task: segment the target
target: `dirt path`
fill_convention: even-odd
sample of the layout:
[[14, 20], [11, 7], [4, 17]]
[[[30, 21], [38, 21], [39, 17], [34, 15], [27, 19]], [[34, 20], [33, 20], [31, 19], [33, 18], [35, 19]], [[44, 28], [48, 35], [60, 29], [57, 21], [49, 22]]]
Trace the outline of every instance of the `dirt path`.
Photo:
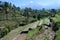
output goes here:
[[27, 34], [20, 34], [16, 36], [13, 40], [25, 40], [25, 38]]
[[[24, 34], [19, 34], [15, 37], [11, 40], [25, 40], [25, 39], [27, 35], [28, 34], [26, 34], [22, 33]], [[38, 20], [37, 22], [33, 23], [23, 30], [21, 31], [26, 31], [30, 28], [32, 28], [30, 27], [36, 28], [39, 22]]]

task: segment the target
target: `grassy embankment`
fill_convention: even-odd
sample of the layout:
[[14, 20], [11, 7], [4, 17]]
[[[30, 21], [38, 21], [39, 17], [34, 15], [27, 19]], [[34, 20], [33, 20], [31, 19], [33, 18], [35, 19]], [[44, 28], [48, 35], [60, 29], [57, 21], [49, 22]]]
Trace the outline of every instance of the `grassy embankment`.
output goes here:
[[56, 32], [56, 36], [57, 35], [55, 40], [60, 40], [60, 13], [55, 15], [57, 16], [53, 18], [54, 22], [56, 22], [58, 25], [59, 30]]

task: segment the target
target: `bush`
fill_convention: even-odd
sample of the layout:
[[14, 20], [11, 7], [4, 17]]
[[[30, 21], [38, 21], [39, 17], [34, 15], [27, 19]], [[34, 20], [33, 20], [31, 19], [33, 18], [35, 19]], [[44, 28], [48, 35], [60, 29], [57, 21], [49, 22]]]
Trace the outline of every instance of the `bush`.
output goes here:
[[7, 35], [8, 31], [7, 28], [2, 28], [4, 29], [0, 29], [0, 38], [1, 38], [6, 35]]
[[55, 33], [58, 29], [59, 29], [57, 23], [54, 23], [52, 29]]
[[19, 26], [23, 26], [27, 24], [19, 24]]
[[38, 20], [33, 20], [29, 23], [32, 23]]

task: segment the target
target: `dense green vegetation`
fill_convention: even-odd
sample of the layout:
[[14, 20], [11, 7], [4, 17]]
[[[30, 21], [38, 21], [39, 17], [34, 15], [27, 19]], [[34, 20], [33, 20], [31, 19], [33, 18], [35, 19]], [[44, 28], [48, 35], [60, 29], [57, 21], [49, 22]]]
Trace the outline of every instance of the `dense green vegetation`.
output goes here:
[[30, 31], [29, 32], [27, 35], [27, 39], [31, 38], [32, 36], [38, 32], [39, 28], [36, 28]]
[[53, 18], [54, 22], [58, 23], [57, 24], [57, 28], [58, 26], [59, 30], [57, 30], [56, 35], [56, 39], [54, 40], [60, 40], [60, 13], [56, 14], [57, 15]]
[[[16, 28], [20, 26], [22, 26], [26, 24], [27, 22], [28, 21], [28, 23], [31, 23], [37, 20], [37, 19], [29, 16], [29, 18], [27, 21], [26, 16], [28, 17], [28, 15], [26, 15], [22, 14], [26, 12], [23, 11], [26, 9], [23, 10], [18, 7], [17, 8], [14, 4], [12, 5], [11, 3], [5, 2], [1, 2], [0, 5], [0, 38], [4, 36], [5, 35], [7, 35], [7, 33]], [[29, 8], [28, 7], [28, 9], [29, 9]], [[28, 11], [27, 10], [27, 12], [28, 12]]]
[[[26, 7], [25, 9], [21, 9], [20, 7], [17, 7], [13, 4], [6, 2], [4, 2], [0, 1], [0, 38], [4, 37], [6, 35], [12, 30], [20, 27], [30, 23], [34, 22], [43, 18], [50, 17], [54, 20], [52, 21], [58, 25], [56, 26], [53, 25], [52, 28], [55, 30], [58, 26], [59, 30], [56, 31], [56, 36], [57, 34], [56, 40], [60, 40], [60, 37], [59, 39], [60, 35], [60, 26], [59, 28], [60, 24], [60, 10], [58, 9], [59, 10], [55, 9], [57, 10], [53, 9], [52, 10], [48, 9], [50, 10], [45, 10], [44, 8], [39, 10]], [[34, 34], [38, 31], [38, 28], [37, 28], [35, 29], [34, 29], [30, 31], [29, 30], [28, 36], [30, 37]], [[34, 33], [33, 32], [34, 30]]]
[[29, 8], [26, 7], [25, 9], [21, 9], [20, 7], [17, 7], [13, 4], [6, 2], [4, 2], [0, 1], [0, 38], [6, 35], [7, 35], [7, 33], [16, 28], [20, 26], [22, 26], [26, 24], [34, 22], [38, 20], [40, 20], [40, 18], [42, 18], [47, 17], [50, 13], [47, 12], [49, 11], [44, 9], [40, 10]]

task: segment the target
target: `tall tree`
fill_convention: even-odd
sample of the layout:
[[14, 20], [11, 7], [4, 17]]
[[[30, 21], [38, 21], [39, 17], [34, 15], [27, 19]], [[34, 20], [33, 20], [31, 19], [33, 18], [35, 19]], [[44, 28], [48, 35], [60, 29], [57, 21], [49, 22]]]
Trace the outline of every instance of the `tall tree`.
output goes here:
[[17, 7], [17, 10], [20, 11], [20, 7]]
[[4, 2], [4, 8], [6, 16], [6, 20], [8, 20], [8, 11], [9, 3], [8, 2]]
[[51, 9], [51, 17], [55, 17], [56, 11], [55, 9]]
[[41, 17], [40, 13], [37, 17], [37, 18], [39, 21]]
[[26, 24], [28, 24], [28, 20], [29, 16], [28, 12], [29, 12], [28, 8], [25, 8], [24, 11], [24, 13], [26, 17]]
[[15, 15], [16, 11], [16, 7], [13, 3], [12, 11], [13, 9], [13, 14], [11, 15], [13, 15], [12, 19], [14, 16], [14, 20], [16, 20], [16, 13]]

